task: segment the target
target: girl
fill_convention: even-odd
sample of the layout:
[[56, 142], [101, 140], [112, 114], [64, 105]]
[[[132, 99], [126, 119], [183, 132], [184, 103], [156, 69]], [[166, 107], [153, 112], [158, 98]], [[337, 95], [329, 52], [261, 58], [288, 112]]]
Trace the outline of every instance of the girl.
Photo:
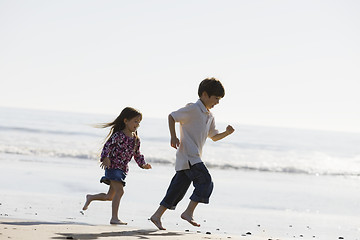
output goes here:
[[140, 154], [139, 147], [140, 149], [140, 140], [137, 135], [137, 129], [142, 119], [142, 114], [138, 111], [127, 106], [113, 122], [101, 125], [100, 127], [104, 128], [111, 127], [110, 131], [108, 135], [101, 154], [101, 166], [105, 171], [105, 176], [101, 178], [100, 182], [102, 182], [110, 186], [107, 194], [103, 193], [92, 195], [87, 195], [83, 210], [87, 209], [89, 205], [93, 200], [106, 201], [112, 201], [112, 216], [109, 224], [115, 224], [126, 225], [127, 223], [121, 221], [118, 217], [118, 211], [121, 198], [124, 193], [125, 179], [129, 169], [128, 164], [133, 156], [139, 167], [146, 169], [151, 169], [151, 165], [145, 163], [144, 156]]

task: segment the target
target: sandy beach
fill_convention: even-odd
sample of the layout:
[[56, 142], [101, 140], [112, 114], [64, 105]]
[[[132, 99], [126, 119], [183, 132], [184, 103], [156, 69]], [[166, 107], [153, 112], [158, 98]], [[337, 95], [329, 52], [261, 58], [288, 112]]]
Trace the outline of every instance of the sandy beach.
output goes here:
[[[210, 205], [199, 205], [195, 218], [202, 226], [197, 228], [180, 219], [180, 215], [187, 205], [190, 191], [175, 211], [167, 211], [162, 219], [167, 231], [159, 231], [148, 219], [156, 208], [166, 189], [173, 172], [173, 166], [165, 166], [155, 165], [151, 171], [145, 171], [132, 164], [124, 196], [120, 206], [120, 218], [124, 221], [128, 222], [128, 226], [112, 226], [108, 224], [110, 216], [111, 202], [93, 202], [87, 211], [80, 211], [87, 193], [94, 193], [108, 190], [106, 186], [98, 182], [97, 176], [101, 176], [102, 170], [97, 168], [96, 163], [89, 162], [79, 173], [77, 163], [66, 161], [56, 163], [28, 162], [24, 159], [20, 163], [9, 160], [0, 162], [4, 172], [0, 177], [0, 219], [0, 239], [114, 239], [120, 237], [124, 239], [247, 239], [259, 240], [280, 239], [345, 239], [360, 240], [359, 218], [353, 211], [357, 211], [359, 196], [354, 194], [358, 186], [357, 180], [338, 178], [331, 183], [327, 177], [313, 177], [298, 175], [293, 176], [264, 173], [242, 172], [231, 170], [211, 170], [216, 185]], [[7, 181], [16, 170], [18, 174], [18, 181]], [[49, 171], [55, 167], [56, 173]], [[330, 182], [332, 188], [326, 187]], [[311, 201], [307, 200], [311, 196]]]
[[[124, 226], [98, 225], [81, 224], [68, 222], [46, 222], [14, 219], [8, 218], [2, 218], [0, 221], [0, 239], [14, 239], [31, 240], [36, 239], [40, 240], [51, 239], [124, 239], [128, 240], [143, 239], [182, 239], [186, 240], [215, 239], [241, 239], [235, 236], [230, 236], [218, 235], [187, 231], [182, 232], [178, 231], [158, 231], [155, 229], [137, 229], [132, 227]], [[257, 238], [246, 238], [249, 239], [259, 239]]]

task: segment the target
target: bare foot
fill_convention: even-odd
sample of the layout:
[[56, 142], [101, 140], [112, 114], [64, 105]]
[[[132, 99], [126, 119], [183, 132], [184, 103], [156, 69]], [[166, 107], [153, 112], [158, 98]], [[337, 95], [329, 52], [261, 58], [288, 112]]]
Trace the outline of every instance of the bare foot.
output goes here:
[[181, 217], [182, 219], [187, 221], [192, 225], [198, 227], [200, 227], [200, 224], [196, 223], [193, 218], [193, 217], [188, 215], [184, 213], [181, 215]]
[[150, 219], [155, 225], [159, 230], [167, 230], [162, 226], [161, 219], [157, 217], [156, 217], [153, 215]]
[[111, 219], [110, 222], [110, 224], [115, 225], [127, 225], [127, 223], [126, 222], [122, 222], [122, 221], [118, 219], [113, 219], [115, 220]]
[[90, 195], [87, 195], [86, 197], [86, 201], [82, 209], [83, 210], [87, 210], [89, 205], [90, 204], [92, 200], [90, 199]]

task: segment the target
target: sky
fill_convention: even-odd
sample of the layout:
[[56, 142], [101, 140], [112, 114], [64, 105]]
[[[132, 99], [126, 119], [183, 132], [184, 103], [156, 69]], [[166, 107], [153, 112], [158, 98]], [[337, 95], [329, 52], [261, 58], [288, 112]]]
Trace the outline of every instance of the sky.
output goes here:
[[200, 82], [207, 77], [217, 77], [225, 86], [225, 96], [212, 111], [217, 121], [222, 123], [287, 127], [340, 131], [360, 132], [360, 2], [348, 0], [337, 1], [329, 0], [249, 0], [223, 1], [201, 0], [143, 0], [135, 1], [109, 0], [105, 1], [83, 0], [42, 1], [38, 0], [0, 0], [0, 107], [10, 107], [108, 114], [117, 116], [124, 107], [131, 106], [140, 110], [146, 118], [166, 118], [169, 113], [197, 100], [197, 89]]

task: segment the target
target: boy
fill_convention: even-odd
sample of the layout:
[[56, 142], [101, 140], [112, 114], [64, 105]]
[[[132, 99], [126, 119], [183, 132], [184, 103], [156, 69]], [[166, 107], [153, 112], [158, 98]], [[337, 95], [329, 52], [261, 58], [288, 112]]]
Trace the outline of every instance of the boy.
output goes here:
[[[181, 214], [181, 218], [187, 221], [194, 226], [201, 226], [193, 218], [194, 211], [199, 202], [207, 204], [213, 189], [213, 183], [210, 174], [201, 159], [203, 145], [208, 137], [215, 141], [217, 141], [233, 133], [234, 129], [229, 125], [224, 132], [219, 133], [215, 126], [214, 118], [209, 110], [219, 103], [219, 100], [224, 97], [225, 91], [220, 81], [214, 78], [207, 78], [200, 83], [198, 90], [198, 94], [200, 98], [196, 103], [188, 105], [174, 112], [169, 115], [169, 128], [171, 136], [171, 147], [177, 148], [175, 168], [176, 173], [170, 184], [166, 194], [159, 207], [150, 219], [160, 230], [167, 230], [162, 226], [161, 217], [167, 209], [174, 210], [178, 202], [183, 198], [192, 181], [195, 188], [193, 193], [190, 198], [190, 202], [186, 210]], [[175, 129], [175, 122], [180, 122], [180, 142], [177, 137]]]

